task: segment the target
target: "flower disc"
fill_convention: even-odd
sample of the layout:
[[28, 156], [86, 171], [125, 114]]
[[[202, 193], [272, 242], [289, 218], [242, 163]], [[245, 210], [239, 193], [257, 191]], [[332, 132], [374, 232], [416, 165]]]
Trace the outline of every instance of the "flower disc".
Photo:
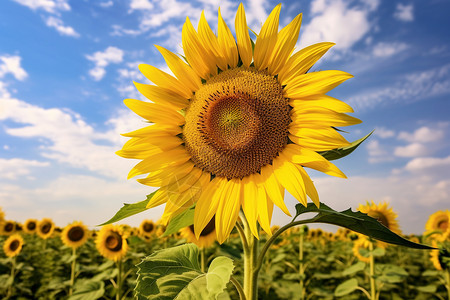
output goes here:
[[207, 81], [195, 94], [186, 112], [186, 124], [184, 128], [183, 135], [187, 151], [191, 154], [191, 158], [197, 167], [216, 176], [230, 178], [241, 178], [259, 172], [264, 165], [270, 164], [288, 142], [288, 128], [290, 121], [288, 100], [282, 96], [282, 88], [276, 79], [265, 72], [252, 69], [237, 68], [225, 71]]

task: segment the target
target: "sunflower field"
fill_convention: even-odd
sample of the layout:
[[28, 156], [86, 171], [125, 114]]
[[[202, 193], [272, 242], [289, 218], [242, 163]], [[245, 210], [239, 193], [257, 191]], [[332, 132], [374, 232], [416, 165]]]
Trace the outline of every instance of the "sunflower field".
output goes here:
[[[135, 299], [139, 265], [146, 256], [181, 247], [196, 247], [198, 256], [193, 260], [199, 260], [202, 270], [212, 267], [215, 257], [225, 257], [234, 260], [233, 279], [239, 282], [243, 280], [242, 244], [237, 230], [233, 230], [226, 242], [222, 244], [217, 243], [215, 229], [207, 228], [197, 241], [191, 225], [163, 238], [164, 226], [145, 219], [139, 228], [123, 225], [106, 225], [100, 230], [89, 230], [80, 222], [73, 222], [62, 229], [55, 226], [49, 218], [39, 221], [30, 219], [23, 224], [10, 221], [2, 221], [2, 235], [0, 239], [4, 252], [0, 260], [0, 296], [4, 299]], [[297, 226], [285, 231], [275, 240], [262, 262], [258, 285], [258, 299], [371, 299], [371, 284], [375, 285], [375, 299], [449, 299], [448, 275], [448, 253], [439, 254], [438, 250], [424, 250], [377, 243], [372, 248], [364, 246], [364, 242], [371, 243], [368, 239], [348, 229], [340, 228], [334, 233], [302, 226]], [[427, 226], [429, 230], [420, 236], [407, 236], [411, 241], [431, 244], [448, 243], [448, 231], [445, 225], [448, 221], [449, 211], [442, 211], [431, 216]], [[230, 281], [217, 299], [239, 299], [238, 291]], [[259, 238], [262, 245], [270, 237], [263, 233]], [[392, 224], [394, 219], [384, 209], [385, 215]], [[167, 299], [161, 296], [148, 299]], [[273, 226], [273, 231], [280, 229]]]

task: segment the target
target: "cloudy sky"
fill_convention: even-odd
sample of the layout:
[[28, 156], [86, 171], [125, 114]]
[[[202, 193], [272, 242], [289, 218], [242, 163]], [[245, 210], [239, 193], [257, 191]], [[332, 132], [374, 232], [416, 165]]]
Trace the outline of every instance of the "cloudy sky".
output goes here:
[[[123, 204], [142, 200], [153, 190], [125, 177], [135, 162], [114, 155], [126, 140], [118, 134], [143, 127], [142, 119], [129, 112], [121, 101], [125, 98], [140, 98], [131, 81], [147, 83], [136, 67], [142, 62], [168, 70], [154, 44], [160, 45], [181, 54], [181, 27], [187, 15], [195, 25], [203, 9], [211, 27], [216, 28], [218, 6], [231, 29], [239, 2], [228, 0], [221, 1], [143, 0], [93, 1], [47, 0], [0, 0], [0, 204], [9, 219], [22, 222], [29, 218], [51, 217], [59, 227], [80, 219], [92, 227], [110, 218]], [[421, 233], [429, 215], [437, 210], [450, 209], [450, 101], [450, 40], [448, 35], [450, 2], [443, 0], [418, 1], [404, 0], [385, 1], [377, 0], [297, 0], [283, 1], [280, 25], [285, 26], [298, 12], [304, 14], [298, 49], [317, 42], [327, 41], [337, 43], [313, 69], [317, 70], [334, 69], [346, 71], [356, 76], [328, 94], [350, 103], [363, 124], [346, 128], [348, 140], [355, 140], [376, 128], [375, 134], [352, 155], [335, 163], [347, 174], [348, 179], [331, 178], [316, 172], [309, 172], [316, 184], [321, 201], [337, 209], [355, 208], [367, 200], [388, 201], [398, 214], [401, 228], [407, 233]], [[249, 26], [257, 32], [268, 14], [278, 1], [250, 0], [244, 2]], [[162, 210], [157, 208], [126, 220], [128, 224], [138, 225], [143, 218], [159, 220]], [[273, 224], [284, 224], [290, 219], [276, 210]], [[295, 201], [289, 195], [287, 201], [293, 212]]]

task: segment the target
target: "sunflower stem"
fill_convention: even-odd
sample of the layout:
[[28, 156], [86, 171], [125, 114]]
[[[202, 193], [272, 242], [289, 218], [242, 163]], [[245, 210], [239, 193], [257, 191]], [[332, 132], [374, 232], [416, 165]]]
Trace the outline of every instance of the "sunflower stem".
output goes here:
[[258, 253], [258, 241], [253, 234], [245, 217], [241, 213], [241, 217], [244, 227], [244, 237], [247, 243], [248, 247], [244, 249], [244, 293], [247, 300], [257, 300], [257, 283], [258, 273], [255, 268], [257, 264]]
[[304, 270], [305, 270], [303, 261], [304, 255], [304, 247], [303, 249], [304, 243], [304, 232], [303, 229], [300, 233], [299, 242], [299, 262], [300, 262], [299, 266], [300, 282], [300, 286], [301, 290], [300, 299], [302, 300], [305, 298], [304, 275]]
[[232, 276], [230, 276], [230, 280], [233, 284], [238, 292], [240, 299], [241, 300], [246, 300], [246, 299], [243, 288], [242, 287], [240, 283]]
[[122, 298], [120, 297], [122, 282], [122, 259], [119, 259], [117, 262], [118, 273], [117, 278], [117, 285], [116, 296], [116, 300], [120, 300]]
[[73, 292], [73, 288], [75, 279], [75, 275], [76, 259], [76, 248], [74, 247], [72, 252], [72, 256], [71, 273], [70, 285], [69, 292], [69, 296], [71, 296]]
[[446, 285], [445, 286], [447, 290], [448, 298], [450, 300], [450, 269], [446, 268], [448, 269], [445, 272], [446, 281]]
[[12, 296], [13, 292], [14, 282], [15, 273], [16, 261], [16, 257], [15, 255], [12, 259], [11, 274], [10, 273], [11, 279], [11, 284], [8, 288], [8, 290], [7, 294], [6, 299], [8, 299]]
[[373, 251], [374, 249], [373, 244], [371, 241], [369, 244], [370, 257], [369, 255], [369, 265], [370, 263], [369, 269], [370, 267], [369, 271], [371, 291], [371, 300], [376, 300], [376, 291], [374, 265], [374, 258]]

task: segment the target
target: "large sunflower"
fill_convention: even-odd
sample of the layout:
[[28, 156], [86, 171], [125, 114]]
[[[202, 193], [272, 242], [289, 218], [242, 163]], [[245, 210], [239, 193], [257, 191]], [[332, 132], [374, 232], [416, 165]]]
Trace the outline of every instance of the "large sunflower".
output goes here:
[[38, 236], [39, 236], [43, 239], [48, 239], [53, 233], [55, 229], [55, 226], [53, 222], [50, 218], [43, 218], [42, 220], [38, 222], [36, 232]]
[[181, 236], [187, 240], [187, 242], [196, 244], [200, 248], [207, 248], [213, 245], [216, 238], [216, 232], [214, 216], [205, 227], [198, 238], [195, 236], [194, 227], [195, 226], [191, 225], [181, 229], [180, 232]]
[[5, 253], [8, 257], [12, 257], [17, 256], [20, 252], [24, 243], [24, 241], [22, 237], [18, 234], [13, 234], [4, 242], [3, 249]]
[[109, 224], [102, 227], [98, 233], [95, 241], [96, 247], [101, 255], [109, 259], [114, 261], [118, 261], [124, 257], [128, 249], [127, 239], [127, 234], [120, 225], [115, 225]]
[[35, 233], [37, 228], [37, 223], [39, 222], [35, 219], [27, 219], [24, 224], [23, 228], [26, 233], [31, 234]]
[[214, 215], [218, 240], [221, 244], [228, 236], [238, 219], [238, 212], [242, 209], [254, 235], [258, 237], [257, 222], [269, 235], [272, 212], [274, 204], [290, 215], [284, 201], [285, 189], [305, 206], [308, 195], [318, 207], [320, 198], [304, 167], [309, 167], [333, 176], [346, 177], [341, 171], [317, 152], [335, 149], [349, 144], [334, 127], [358, 124], [360, 120], [344, 114], [353, 111], [350, 106], [325, 94], [353, 75], [340, 71], [322, 71], [307, 73], [334, 43], [317, 43], [292, 54], [298, 38], [302, 16], [298, 15], [282, 30], [278, 31], [281, 5], [276, 6], [262, 26], [253, 47], [243, 5], [240, 4], [235, 18], [236, 40], [219, 12], [217, 36], [211, 29], [202, 12], [197, 31], [187, 18], [182, 30], [182, 43], [185, 59], [157, 45], [174, 76], [170, 75], [150, 65], [139, 65], [140, 70], [154, 85], [135, 83], [138, 90], [152, 102], [126, 99], [125, 104], [138, 115], [149, 121], [152, 125], [123, 135], [131, 138], [117, 154], [123, 157], [143, 160], [129, 172], [128, 178], [144, 174], [149, 176], [137, 180], [143, 184], [160, 188], [148, 203], [149, 208], [166, 203], [163, 219], [167, 221], [196, 202], [194, 226], [197, 239]]
[[81, 246], [87, 241], [89, 233], [87, 228], [83, 223], [79, 221], [76, 221], [71, 224], [67, 225], [63, 230], [61, 234], [61, 239], [63, 243], [67, 246], [72, 248], [75, 249]]

